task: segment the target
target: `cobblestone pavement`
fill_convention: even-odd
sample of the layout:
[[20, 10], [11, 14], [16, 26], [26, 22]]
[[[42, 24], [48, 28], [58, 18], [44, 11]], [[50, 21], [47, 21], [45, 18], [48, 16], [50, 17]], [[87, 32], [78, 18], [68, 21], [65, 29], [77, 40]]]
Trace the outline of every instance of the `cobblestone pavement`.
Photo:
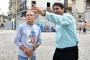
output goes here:
[[[17, 56], [18, 50], [17, 46], [15, 45], [13, 41], [15, 36], [16, 31], [12, 30], [0, 30], [0, 60], [17, 60]], [[37, 60], [52, 60], [53, 55], [55, 48], [55, 40], [56, 36], [55, 38], [55, 33], [51, 32], [45, 33], [44, 31], [42, 34], [42, 45], [38, 48], [36, 52], [37, 54]], [[77, 32], [77, 36], [80, 42], [79, 43], [79, 60], [90, 60], [90, 36], [89, 31], [87, 35], [79, 34]]]

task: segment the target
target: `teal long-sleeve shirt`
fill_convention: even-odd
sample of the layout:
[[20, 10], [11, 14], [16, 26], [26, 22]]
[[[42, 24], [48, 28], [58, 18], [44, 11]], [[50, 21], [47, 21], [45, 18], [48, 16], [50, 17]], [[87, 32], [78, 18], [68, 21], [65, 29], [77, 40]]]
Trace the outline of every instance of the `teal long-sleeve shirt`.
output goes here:
[[71, 14], [67, 13], [62, 14], [64, 15], [59, 15], [52, 13], [46, 12], [45, 17], [46, 18], [50, 21], [56, 24], [56, 48], [62, 48], [71, 47], [77, 45], [78, 41], [78, 39], [76, 33], [77, 33], [76, 30], [76, 22], [74, 18]]

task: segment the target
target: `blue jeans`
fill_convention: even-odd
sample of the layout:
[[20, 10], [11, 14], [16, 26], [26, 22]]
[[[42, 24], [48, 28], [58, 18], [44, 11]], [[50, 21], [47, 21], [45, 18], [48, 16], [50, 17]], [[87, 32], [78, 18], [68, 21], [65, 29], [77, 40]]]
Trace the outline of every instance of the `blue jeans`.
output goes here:
[[26, 57], [18, 56], [18, 60], [36, 60], [36, 56], [34, 56], [32, 57], [34, 58], [30, 59]]

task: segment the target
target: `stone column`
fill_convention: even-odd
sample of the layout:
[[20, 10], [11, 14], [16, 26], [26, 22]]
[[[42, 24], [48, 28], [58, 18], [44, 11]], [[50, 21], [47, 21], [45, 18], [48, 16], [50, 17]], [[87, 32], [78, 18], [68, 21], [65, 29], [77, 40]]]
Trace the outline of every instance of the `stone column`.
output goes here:
[[90, 10], [86, 10], [85, 13], [85, 20], [90, 26]]
[[27, 9], [31, 9], [32, 5], [31, 0], [27, 0]]

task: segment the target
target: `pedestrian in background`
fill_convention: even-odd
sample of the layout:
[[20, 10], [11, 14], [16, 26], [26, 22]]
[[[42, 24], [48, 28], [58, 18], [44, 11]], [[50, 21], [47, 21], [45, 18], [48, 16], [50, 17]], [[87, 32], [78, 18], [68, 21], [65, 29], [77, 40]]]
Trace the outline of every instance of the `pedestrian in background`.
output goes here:
[[56, 47], [55, 52], [53, 58], [53, 60], [78, 60], [78, 41], [76, 33], [77, 33], [76, 25], [76, 21], [74, 17], [70, 14], [68, 13], [64, 13], [65, 9], [64, 5], [61, 3], [57, 2], [53, 4], [53, 7], [54, 13], [52, 13], [45, 11], [42, 10], [35, 5], [33, 3], [33, 8], [32, 6], [33, 11], [43, 16], [49, 20], [50, 21], [56, 24]]
[[87, 25], [87, 22], [85, 22], [87, 21], [83, 22], [83, 36], [85, 34], [86, 36], [87, 27], [86, 29]]
[[28, 60], [28, 59], [32, 60], [36, 60], [36, 56], [35, 51], [38, 46], [39, 48], [39, 46], [41, 43], [41, 32], [40, 27], [34, 24], [34, 20], [36, 19], [35, 13], [33, 11], [29, 10], [26, 12], [26, 22], [20, 25], [19, 26], [17, 30], [16, 37], [15, 36], [15, 41], [14, 41], [16, 45], [17, 45], [19, 49], [18, 56], [18, 60]]
[[78, 24], [79, 28], [78, 26], [79, 32], [80, 35], [83, 28], [81, 27], [83, 27], [82, 22], [81, 20]]

